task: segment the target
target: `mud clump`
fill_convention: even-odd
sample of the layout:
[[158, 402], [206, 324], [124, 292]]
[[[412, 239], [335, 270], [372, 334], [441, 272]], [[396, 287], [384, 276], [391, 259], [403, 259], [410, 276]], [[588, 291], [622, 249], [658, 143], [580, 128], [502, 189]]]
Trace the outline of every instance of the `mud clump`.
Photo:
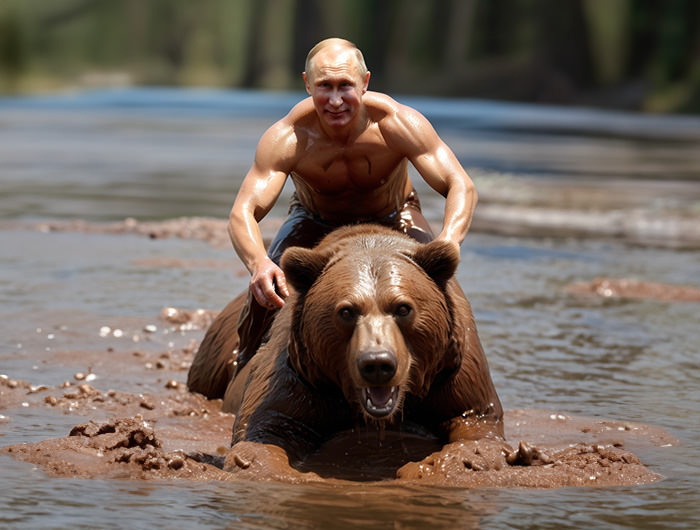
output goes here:
[[21, 460], [41, 464], [49, 475], [58, 476], [147, 479], [164, 479], [217, 480], [226, 479], [226, 474], [216, 467], [190, 457], [180, 450], [166, 452], [154, 429], [142, 417], [130, 418], [117, 418], [104, 423], [91, 422], [74, 426], [68, 437], [31, 444], [23, 444], [7, 447], [2, 450]]
[[154, 430], [143, 420], [125, 418], [116, 420], [112, 422], [99, 424], [92, 422], [75, 426], [70, 432], [69, 436], [81, 436], [90, 439], [93, 447], [109, 450], [114, 450], [120, 448], [144, 448], [149, 447], [160, 448], [162, 444], [156, 437]]
[[[78, 425], [71, 430], [69, 437], [88, 437], [87, 445], [105, 454], [109, 453], [111, 460], [116, 463], [131, 463], [141, 467], [143, 471], [163, 469], [167, 467], [171, 469], [178, 469], [183, 467], [185, 461], [181, 455], [172, 456], [165, 454], [161, 451], [162, 444], [157, 438], [154, 431], [146, 422], [132, 419], [118, 419], [113, 422], [100, 424], [90, 423]], [[177, 461], [178, 465], [170, 464]]]
[[[11, 378], [5, 374], [0, 374], [0, 410], [7, 409], [19, 406], [26, 407], [28, 404], [29, 396], [40, 393], [49, 388], [47, 385], [35, 385], [23, 380]], [[0, 416], [0, 422], [3, 421], [4, 416]]]
[[570, 447], [550, 450], [544, 450], [522, 441], [514, 451], [506, 443], [484, 440], [453, 443], [438, 453], [434, 453], [422, 461], [405, 465], [398, 471], [398, 478], [405, 481], [435, 484], [449, 484], [465, 487], [521, 487], [547, 489], [562, 487], [637, 485], [648, 484], [658, 481], [661, 477], [644, 466], [636, 455], [610, 445], [598, 445], [576, 444]]

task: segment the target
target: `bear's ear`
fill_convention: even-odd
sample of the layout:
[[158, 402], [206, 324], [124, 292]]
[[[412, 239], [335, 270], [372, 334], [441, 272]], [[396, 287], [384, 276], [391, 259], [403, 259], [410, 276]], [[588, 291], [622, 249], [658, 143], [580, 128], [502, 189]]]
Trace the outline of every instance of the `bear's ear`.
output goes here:
[[298, 292], [303, 293], [309, 290], [313, 283], [320, 275], [329, 259], [329, 256], [314, 250], [301, 247], [289, 247], [283, 254], [280, 263], [280, 265], [284, 272], [287, 280], [294, 288]]
[[444, 289], [449, 279], [454, 275], [460, 259], [458, 247], [450, 242], [440, 240], [436, 240], [427, 244], [419, 246], [411, 258], [437, 283], [440, 288]]

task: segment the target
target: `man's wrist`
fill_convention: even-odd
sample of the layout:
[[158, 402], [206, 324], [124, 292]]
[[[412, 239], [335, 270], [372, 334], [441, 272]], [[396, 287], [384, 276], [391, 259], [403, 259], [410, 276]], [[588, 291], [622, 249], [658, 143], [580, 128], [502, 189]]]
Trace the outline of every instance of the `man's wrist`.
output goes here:
[[270, 257], [266, 254], [264, 254], [264, 255], [257, 258], [253, 261], [253, 270], [260, 270], [258, 269], [264, 268], [271, 263], [274, 263]]

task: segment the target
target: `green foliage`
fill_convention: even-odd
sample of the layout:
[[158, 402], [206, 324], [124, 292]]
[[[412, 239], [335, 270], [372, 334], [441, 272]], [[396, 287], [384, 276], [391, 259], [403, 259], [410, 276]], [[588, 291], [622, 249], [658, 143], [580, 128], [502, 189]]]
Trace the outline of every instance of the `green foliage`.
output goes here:
[[4, 75], [10, 77], [19, 75], [25, 67], [26, 61], [26, 49], [20, 20], [17, 14], [14, 10], [7, 9], [0, 12], [0, 67]]
[[372, 74], [372, 88], [392, 92], [581, 104], [664, 111], [698, 111], [700, 87], [700, 2], [693, 0], [391, 0], [91, 0], [0, 0], [0, 92], [38, 91], [61, 86], [121, 84], [240, 87], [266, 89], [302, 89], [300, 75], [307, 50], [323, 37], [340, 36], [355, 41], [363, 51]]

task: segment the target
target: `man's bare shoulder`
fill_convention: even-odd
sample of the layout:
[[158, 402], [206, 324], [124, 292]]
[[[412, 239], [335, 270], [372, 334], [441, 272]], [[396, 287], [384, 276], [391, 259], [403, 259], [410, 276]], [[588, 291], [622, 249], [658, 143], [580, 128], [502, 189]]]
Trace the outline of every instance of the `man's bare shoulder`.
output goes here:
[[393, 119], [398, 114], [408, 107], [401, 104], [391, 97], [383, 93], [378, 92], [368, 91], [363, 95], [363, 103], [368, 111], [373, 121], [379, 122], [386, 119]]
[[311, 97], [307, 97], [298, 103], [297, 103], [281, 121], [285, 121], [291, 124], [293, 124], [310, 119], [315, 113], [313, 102]]
[[269, 127], [262, 137], [257, 148], [275, 152], [280, 155], [286, 152], [291, 152], [295, 151], [298, 144], [306, 141], [306, 134], [303, 132], [310, 127], [314, 120], [315, 114], [312, 102], [308, 98], [295, 105], [289, 112], [289, 113]]
[[296, 104], [285, 117], [280, 120], [280, 124], [291, 129], [293, 133], [302, 139], [305, 132], [318, 127], [318, 117], [316, 113], [312, 99], [309, 97]]
[[294, 106], [287, 114], [268, 129], [266, 135], [273, 139], [278, 143], [293, 144], [304, 143], [307, 139], [310, 131], [318, 127], [318, 119], [311, 98], [306, 98]]
[[403, 152], [413, 152], [416, 148], [421, 149], [425, 141], [429, 139], [434, 133], [434, 129], [428, 120], [417, 110], [407, 105], [402, 104], [385, 94], [374, 92], [367, 92], [363, 100], [373, 121], [377, 123], [387, 143], [393, 147]]

